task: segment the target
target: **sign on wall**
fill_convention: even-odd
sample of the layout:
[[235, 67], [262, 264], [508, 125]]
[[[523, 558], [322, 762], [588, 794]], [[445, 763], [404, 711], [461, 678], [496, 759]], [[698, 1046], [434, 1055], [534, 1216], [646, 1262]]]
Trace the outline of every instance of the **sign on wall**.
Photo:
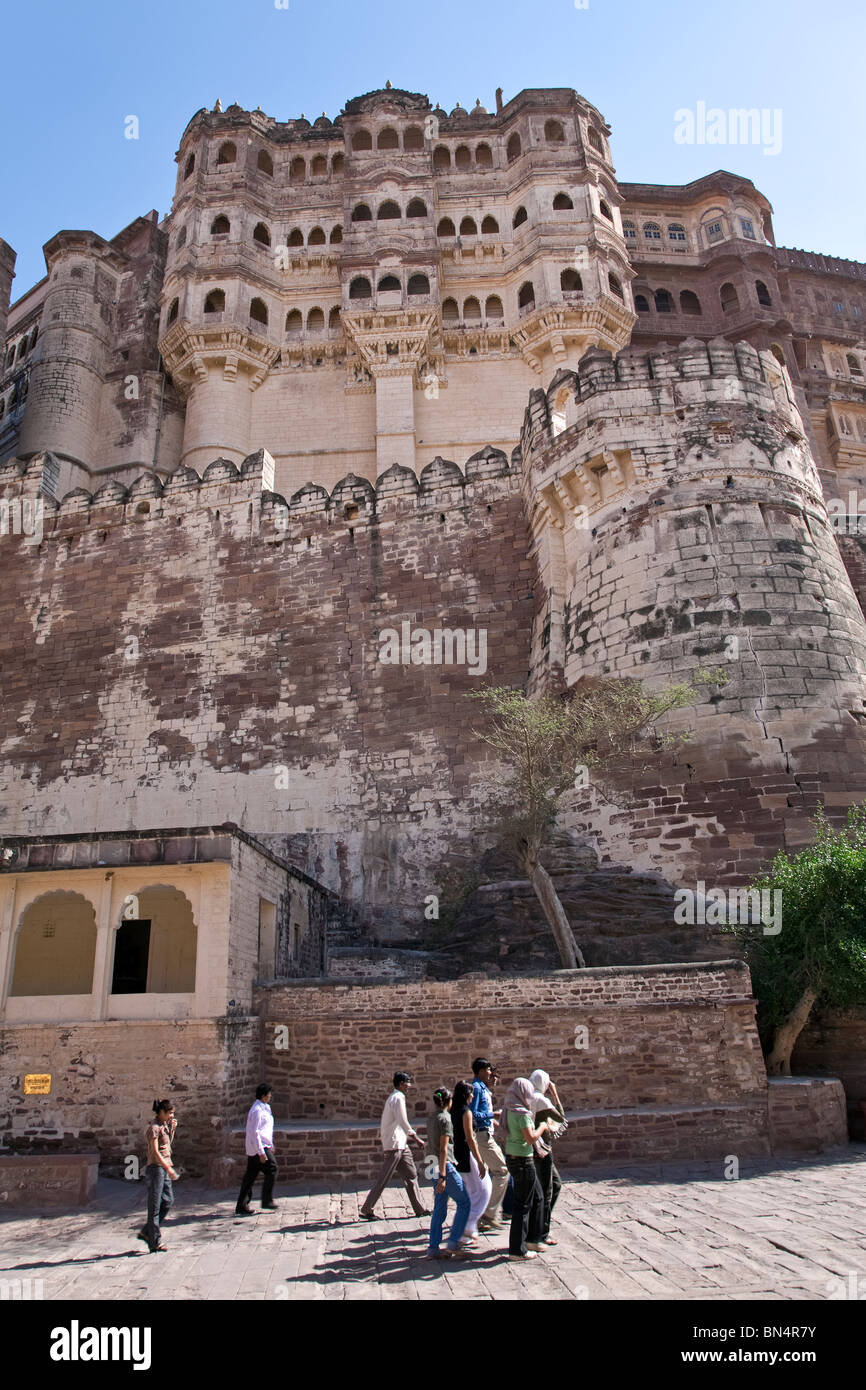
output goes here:
[[49, 1095], [51, 1090], [51, 1074], [27, 1074], [24, 1079], [24, 1091], [25, 1095]]

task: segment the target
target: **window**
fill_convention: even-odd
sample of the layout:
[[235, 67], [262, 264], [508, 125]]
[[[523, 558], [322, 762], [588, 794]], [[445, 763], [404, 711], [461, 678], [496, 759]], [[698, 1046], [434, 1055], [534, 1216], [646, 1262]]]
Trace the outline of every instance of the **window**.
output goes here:
[[671, 243], [678, 244], [685, 244], [686, 240], [685, 227], [681, 224], [669, 224], [667, 229], [668, 233], [668, 238]]
[[414, 198], [409, 202], [406, 214], [407, 218], [425, 218], [428, 214], [428, 210], [426, 204], [420, 198]]
[[217, 163], [218, 166], [226, 165], [235, 163], [237, 158], [237, 152], [236, 145], [232, 142], [225, 142], [220, 147], [218, 152]]
[[518, 306], [520, 310], [535, 306], [534, 288], [533, 283], [528, 281], [521, 286], [518, 296]]
[[507, 159], [509, 163], [514, 162], [522, 154], [522, 146], [520, 137], [518, 133], [514, 132], [509, 138], [507, 145]]
[[332, 245], [341, 244], [343, 239], [342, 226], [338, 224], [332, 229], [329, 240]]
[[463, 170], [470, 169], [472, 162], [471, 150], [465, 145], [459, 145], [455, 152], [455, 164], [456, 168]]
[[481, 322], [481, 314], [480, 301], [473, 296], [466, 299], [463, 308], [463, 316], [464, 322], [471, 323]]
[[170, 306], [167, 320], [167, 324], [170, 325], [174, 323], [177, 319], [179, 310], [179, 301], [176, 297], [172, 302]]
[[227, 235], [230, 231], [230, 223], [228, 217], [224, 215], [218, 215], [214, 220], [211, 226], [211, 235]]
[[341, 326], [340, 310], [339, 306], [333, 306], [329, 314], [328, 324], [329, 330], [339, 330]]
[[386, 275], [379, 280], [377, 288], [377, 293], [401, 291], [401, 284], [399, 279], [393, 275]]
[[292, 248], [303, 247], [304, 241], [303, 232], [298, 228], [294, 228], [290, 233], [287, 239], [287, 245]]
[[[764, 306], [772, 306], [772, 301], [769, 292], [765, 283], [757, 279], [755, 286], [758, 302]], [[842, 307], [840, 304], [839, 308], [840, 312]]]
[[636, 241], [636, 229], [635, 224], [631, 221], [623, 221], [623, 235], [625, 240]]
[[306, 162], [302, 157], [298, 156], [291, 161], [290, 168], [290, 182], [296, 184], [305, 182], [306, 178]]
[[377, 215], [377, 220], [399, 220], [401, 216], [401, 212], [399, 207], [395, 201], [387, 200], [380, 205]]
[[516, 228], [529, 220], [525, 207], [521, 206], [516, 210], [511, 227]]
[[740, 224], [741, 236], [747, 239], [756, 240], [752, 219], [741, 217], [739, 220]]
[[341, 177], [344, 170], [344, 157], [342, 153], [338, 153], [334, 155], [332, 162], [332, 174], [336, 177]]
[[221, 289], [214, 289], [207, 294], [204, 303], [204, 314], [223, 312], [225, 308], [225, 292]]
[[250, 307], [250, 319], [260, 325], [267, 326], [268, 320], [268, 312], [264, 301], [256, 297], [251, 300]]
[[256, 243], [265, 247], [270, 247], [271, 243], [271, 238], [269, 230], [264, 223], [258, 223], [255, 228], [253, 234], [253, 238]]
[[302, 316], [299, 310], [295, 309], [288, 313], [286, 319], [286, 334], [289, 336], [297, 336], [301, 335], [303, 323]]
[[318, 307], [314, 307], [309, 312], [307, 318], [307, 333], [320, 333], [324, 331], [325, 324], [323, 310]]
[[365, 204], [360, 204], [355, 207], [352, 214], [352, 223], [372, 221], [372, 214], [370, 208]]
[[308, 245], [313, 246], [326, 244], [326, 239], [324, 231], [321, 227], [314, 227], [310, 233], [308, 239]]
[[604, 153], [604, 146], [601, 136], [595, 127], [590, 126], [588, 129], [588, 140], [590, 147], [602, 156]]
[[640, 293], [635, 296], [635, 308], [638, 313], [649, 313], [650, 309], [649, 303], [646, 297]]
[[724, 234], [723, 225], [721, 220], [715, 220], [706, 224], [706, 233], [707, 239], [710, 244], [718, 242], [724, 239]]
[[14, 965], [10, 995], [19, 996], [90, 994], [92, 990], [97, 936], [94, 908], [82, 895], [68, 891], [57, 891], [41, 895], [23, 911], [15, 942]]
[[561, 290], [566, 293], [573, 293], [582, 291], [583, 287], [581, 278], [578, 272], [572, 268], [567, 268], [561, 271], [560, 278], [560, 282]]
[[621, 283], [617, 277], [611, 273], [608, 277], [609, 287], [612, 293], [618, 298], [624, 302], [624, 295]]
[[365, 277], [356, 277], [351, 283], [349, 293], [350, 300], [367, 299], [371, 298], [371, 285], [369, 279]]
[[391, 150], [399, 148], [399, 140], [396, 129], [390, 128], [385, 128], [379, 132], [377, 139], [377, 148], [381, 150]]
[[444, 322], [455, 322], [459, 321], [459, 311], [456, 301], [452, 298], [448, 298], [443, 301], [442, 308], [442, 316]]
[[423, 151], [424, 147], [424, 137], [422, 129], [417, 126], [409, 126], [404, 133], [403, 146], [404, 150], [410, 152]]
[[451, 159], [450, 150], [442, 145], [438, 145], [434, 151], [433, 160], [433, 165], [434, 171], [439, 172], [450, 169], [451, 165]]
[[191, 906], [184, 894], [175, 889], [162, 885], [145, 888], [139, 895], [141, 918], [122, 921], [115, 935], [111, 990], [113, 994], [160, 993], [193, 993], [195, 986], [197, 934]]
[[680, 293], [680, 309], [683, 314], [695, 316], [701, 315], [702, 311], [698, 297], [694, 292], [686, 290]]
[[318, 155], [313, 158], [311, 166], [311, 177], [325, 177], [327, 174], [327, 158], [323, 155]]
[[185, 165], [184, 176], [184, 181], [190, 177], [194, 171], [195, 165], [195, 154], [190, 154]]
[[437, 227], [437, 235], [441, 237], [451, 237], [456, 235], [456, 230], [453, 221], [449, 218], [442, 218]]
[[493, 164], [492, 152], [490, 146], [485, 143], [477, 145], [475, 152], [475, 162], [477, 167], [484, 168], [490, 168]]
[[481, 228], [482, 234], [498, 234], [499, 230], [499, 225], [495, 218], [490, 215], [486, 215], [483, 220]]
[[186, 227], [182, 227], [178, 234], [176, 242], [176, 251], [179, 251], [186, 243], [187, 235], [187, 231]]
[[260, 150], [257, 159], [257, 167], [259, 171], [264, 173], [272, 177], [274, 170], [272, 158], [266, 150]]
[[545, 122], [544, 131], [545, 140], [549, 143], [564, 143], [565, 137], [562, 123], [556, 120], [549, 120]]
[[560, 191], [553, 199], [553, 210], [568, 210], [573, 209], [573, 202], [570, 196]]
[[417, 273], [410, 276], [407, 286], [407, 292], [409, 296], [430, 295], [430, 286], [428, 276], [422, 273]]
[[602, 199], [599, 205], [601, 215], [607, 220], [612, 223], [614, 221], [612, 212], [606, 201]]
[[355, 133], [352, 139], [352, 150], [355, 152], [360, 152], [372, 150], [373, 146], [371, 133], [365, 129], [361, 129]]
[[730, 312], [739, 309], [739, 301], [737, 291], [732, 283], [727, 282], [720, 287], [720, 299], [723, 312]]
[[852, 353], [846, 353], [846, 360], [850, 375], [854, 376], [863, 377], [863, 372], [861, 366], [856, 356]]
[[27, 350], [27, 341], [26, 336], [20, 339], [17, 350], [17, 360], [20, 361], [24, 358]]
[[648, 222], [643, 225], [643, 236], [645, 241], [650, 242], [656, 242], [661, 240], [661, 230], [658, 224], [652, 222]]
[[488, 322], [502, 322], [504, 319], [503, 307], [500, 297], [495, 295], [487, 297], [485, 308], [485, 316]]
[[466, 216], [461, 220], [460, 227], [460, 236], [473, 236], [477, 235], [477, 225], [472, 217]]
[[[834, 302], [834, 312], [840, 314], [844, 312], [844, 303], [836, 301], [838, 302]], [[760, 300], [761, 303], [770, 303], [769, 296], [768, 296], [766, 301]]]

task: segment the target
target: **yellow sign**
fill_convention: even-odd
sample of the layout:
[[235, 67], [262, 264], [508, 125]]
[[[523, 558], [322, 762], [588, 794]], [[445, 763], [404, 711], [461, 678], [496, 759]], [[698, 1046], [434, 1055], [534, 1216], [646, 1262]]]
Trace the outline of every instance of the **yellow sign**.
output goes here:
[[25, 1076], [24, 1081], [24, 1091], [25, 1095], [49, 1095], [51, 1090], [51, 1074], [30, 1074]]

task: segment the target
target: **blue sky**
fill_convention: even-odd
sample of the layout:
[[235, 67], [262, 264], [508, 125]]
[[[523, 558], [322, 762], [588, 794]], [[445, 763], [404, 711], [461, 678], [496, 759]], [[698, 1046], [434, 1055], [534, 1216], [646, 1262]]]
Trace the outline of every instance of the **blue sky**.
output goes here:
[[[863, 149], [866, 144], [866, 88], [862, 76], [866, 15], [864, 0], [787, 0], [783, 5], [751, 0], [590, 0], [582, 10], [571, 0], [438, 0], [435, 4], [390, 0], [288, 0], [288, 9], [276, 9], [275, 0], [152, 0], [135, 6], [122, 0], [42, 0], [4, 9], [1, 111], [4, 133], [0, 233], [19, 253], [13, 300], [45, 273], [41, 245], [61, 228], [90, 228], [109, 238], [142, 212], [169, 210], [175, 175], [174, 153], [185, 124], [199, 107], [234, 101], [277, 117], [336, 115], [348, 97], [391, 83], [430, 95], [432, 103], [494, 106], [497, 85], [507, 101], [525, 86], [572, 86], [599, 108], [613, 128], [612, 147], [618, 177], [625, 181], [684, 183], [722, 166], [752, 178], [773, 204], [778, 243], [866, 261], [866, 208]], [[782, 152], [766, 155], [761, 145], [685, 145], [674, 142], [674, 111], [698, 106], [755, 108], [782, 112]], [[140, 139], [124, 138], [124, 119], [139, 116]]]

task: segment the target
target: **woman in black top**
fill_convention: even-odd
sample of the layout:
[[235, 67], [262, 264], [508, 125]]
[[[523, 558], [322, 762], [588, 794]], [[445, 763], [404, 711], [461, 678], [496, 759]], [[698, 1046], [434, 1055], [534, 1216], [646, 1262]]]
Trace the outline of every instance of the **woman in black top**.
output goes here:
[[462, 1178], [471, 1203], [469, 1217], [465, 1229], [464, 1244], [476, 1237], [478, 1221], [489, 1203], [492, 1189], [492, 1183], [476, 1142], [471, 1104], [473, 1092], [471, 1083], [460, 1081], [455, 1086], [452, 1107], [452, 1116], [454, 1131], [454, 1150], [456, 1167]]

